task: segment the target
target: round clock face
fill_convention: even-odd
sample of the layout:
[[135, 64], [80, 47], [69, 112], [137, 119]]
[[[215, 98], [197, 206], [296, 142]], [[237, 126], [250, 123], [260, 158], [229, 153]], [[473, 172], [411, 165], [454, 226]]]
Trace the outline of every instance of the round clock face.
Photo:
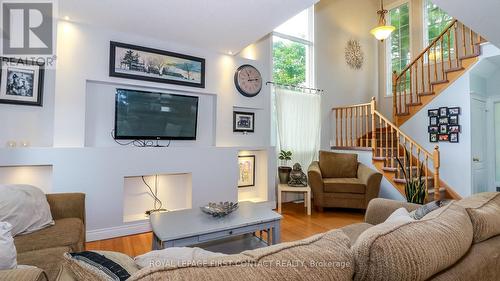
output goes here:
[[254, 67], [250, 65], [241, 65], [237, 70], [235, 74], [234, 80], [236, 87], [241, 94], [247, 97], [253, 97], [259, 94], [262, 88], [262, 77], [259, 71]]

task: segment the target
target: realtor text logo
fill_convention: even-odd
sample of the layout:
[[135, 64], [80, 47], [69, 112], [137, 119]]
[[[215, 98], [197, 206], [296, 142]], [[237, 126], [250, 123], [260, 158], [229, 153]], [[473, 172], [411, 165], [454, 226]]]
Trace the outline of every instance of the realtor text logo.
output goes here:
[[2, 41], [3, 55], [53, 55], [53, 3], [49, 2], [4, 2], [2, 5], [2, 21], [3, 39]]

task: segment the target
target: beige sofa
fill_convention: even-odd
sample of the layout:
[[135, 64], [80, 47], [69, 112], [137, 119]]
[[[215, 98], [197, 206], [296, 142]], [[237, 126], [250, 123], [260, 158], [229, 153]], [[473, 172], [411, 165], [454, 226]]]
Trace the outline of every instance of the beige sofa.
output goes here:
[[84, 250], [85, 238], [85, 194], [79, 193], [65, 193], [61, 194], [48, 194], [47, 198], [55, 224], [49, 227], [33, 233], [14, 237], [14, 241], [17, 252], [17, 262], [21, 265], [29, 265], [38, 267], [40, 269], [21, 269], [0, 271], [0, 280], [55, 280], [62, 266], [63, 256], [64, 252], [76, 252]]
[[366, 209], [370, 200], [379, 196], [382, 175], [363, 164], [358, 162], [357, 154], [340, 153], [325, 151], [319, 151], [319, 161], [313, 161], [308, 170], [309, 184], [313, 194], [313, 202], [315, 207], [321, 211], [326, 207]]

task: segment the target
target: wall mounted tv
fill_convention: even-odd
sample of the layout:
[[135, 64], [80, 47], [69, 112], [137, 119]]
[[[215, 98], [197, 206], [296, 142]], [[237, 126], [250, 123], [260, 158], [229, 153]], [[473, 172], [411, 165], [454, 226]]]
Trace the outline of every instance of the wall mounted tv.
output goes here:
[[115, 139], [146, 140], [152, 139], [159, 140], [195, 140], [197, 131], [198, 97], [143, 91], [123, 89], [117, 89], [115, 99]]

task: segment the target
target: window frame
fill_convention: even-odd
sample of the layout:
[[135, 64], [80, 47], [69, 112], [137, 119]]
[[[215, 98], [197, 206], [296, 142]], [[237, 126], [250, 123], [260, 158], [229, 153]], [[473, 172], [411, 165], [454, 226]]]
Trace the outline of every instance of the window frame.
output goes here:
[[306, 46], [306, 74], [305, 87], [309, 87], [314, 88], [316, 84], [315, 75], [315, 65], [314, 42], [314, 5], [306, 9], [308, 13], [308, 34], [309, 40], [275, 31], [271, 31], [271, 57], [272, 61], [271, 66], [271, 74], [274, 73], [274, 58], [273, 54], [274, 38], [277, 37], [281, 39], [292, 41], [292, 42], [302, 44]]
[[[431, 42], [429, 40], [429, 35], [428, 37], [429, 29], [427, 24], [428, 20], [428, 11], [426, 7], [426, 2], [431, 0], [422, 0], [422, 16], [423, 42], [422, 40], [423, 45], [422, 48], [424, 48], [428, 47]], [[453, 17], [449, 16], [451, 17], [451, 20], [453, 20]], [[448, 22], [447, 26], [449, 24]]]
[[[389, 38], [385, 40], [384, 44], [385, 60], [386, 85], [385, 97], [391, 97], [393, 96], [392, 65], [392, 60], [391, 45], [392, 33]], [[389, 19], [388, 23], [390, 26], [390, 19], [389, 14], [391, 10], [403, 5], [406, 4], [408, 5], [409, 21], [409, 35], [408, 33], [409, 39], [409, 52], [412, 56], [413, 52], [412, 27], [412, 8], [411, 1], [407, 0], [400, 0], [392, 3], [386, 6], [385, 9], [388, 10], [388, 14], [386, 14], [386, 19]]]

